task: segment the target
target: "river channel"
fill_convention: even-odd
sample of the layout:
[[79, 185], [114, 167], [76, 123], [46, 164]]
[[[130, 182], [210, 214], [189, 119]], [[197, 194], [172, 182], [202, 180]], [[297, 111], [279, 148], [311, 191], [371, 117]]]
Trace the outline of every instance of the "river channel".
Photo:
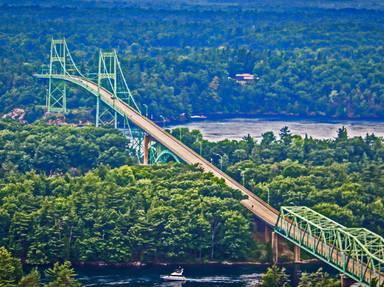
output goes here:
[[[141, 267], [111, 268], [107, 267], [101, 268], [75, 268], [78, 275], [78, 280], [85, 286], [105, 287], [109, 286], [132, 287], [255, 287], [260, 281], [262, 275], [268, 266], [264, 265], [227, 265], [191, 265], [183, 266], [185, 270], [184, 274], [188, 280], [184, 282], [167, 282], [161, 279], [160, 276], [168, 274], [172, 272], [176, 266], [163, 266]], [[312, 272], [317, 270], [321, 265], [315, 264], [295, 265], [291, 264], [286, 266], [287, 271], [290, 275], [294, 287], [299, 273], [305, 271]], [[329, 269], [328, 272], [335, 272]]]

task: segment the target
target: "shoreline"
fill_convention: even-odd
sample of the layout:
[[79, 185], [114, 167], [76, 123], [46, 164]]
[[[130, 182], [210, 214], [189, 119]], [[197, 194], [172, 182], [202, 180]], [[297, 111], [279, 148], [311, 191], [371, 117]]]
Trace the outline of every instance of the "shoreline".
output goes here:
[[[141, 262], [139, 261], [123, 263], [109, 263], [102, 261], [96, 261], [94, 262], [72, 262], [73, 267], [88, 268], [95, 268], [99, 269], [108, 268], [134, 268], [157, 267], [176, 266], [180, 265], [185, 266], [248, 266], [257, 266], [268, 267], [274, 264], [270, 262], [244, 261], [233, 262], [229, 261], [218, 261], [196, 262]], [[321, 264], [320, 260], [314, 259], [307, 259], [300, 262], [289, 261], [285, 262], [281, 262], [277, 264], [281, 266], [296, 265], [304, 265]]]
[[[355, 118], [347, 117], [315, 116], [286, 115], [286, 114], [255, 114], [239, 113], [235, 114], [200, 114], [196, 116], [202, 116], [202, 118], [193, 118], [174, 120], [176, 119], [169, 120], [165, 122], [165, 129], [176, 125], [207, 121], [229, 120], [236, 119], [260, 119], [265, 120], [276, 121], [283, 120], [288, 122], [301, 121], [328, 123], [352, 122], [357, 123], [361, 122], [384, 123], [384, 117], [353, 117]], [[159, 125], [164, 125], [164, 122], [160, 121], [154, 121]]]

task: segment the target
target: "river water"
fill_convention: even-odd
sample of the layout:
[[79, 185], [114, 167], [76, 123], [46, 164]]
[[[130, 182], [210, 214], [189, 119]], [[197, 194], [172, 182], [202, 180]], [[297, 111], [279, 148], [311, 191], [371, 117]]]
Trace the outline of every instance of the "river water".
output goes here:
[[282, 127], [288, 126], [292, 133], [304, 136], [305, 134], [320, 139], [333, 138], [337, 135], [337, 130], [343, 126], [347, 128], [349, 136], [364, 136], [368, 133], [373, 133], [378, 136], [384, 136], [384, 121], [350, 121], [297, 119], [275, 118], [233, 118], [231, 119], [209, 120], [196, 121], [183, 124], [170, 126], [172, 128], [181, 126], [200, 130], [203, 134], [205, 138], [211, 141], [219, 141], [225, 139], [232, 139], [237, 140], [249, 134], [254, 137], [260, 138], [262, 134], [268, 131], [272, 131], [277, 135]]
[[[75, 268], [78, 275], [78, 280], [85, 286], [105, 287], [109, 286], [132, 287], [255, 287], [268, 266], [262, 265], [191, 265], [189, 266], [184, 266], [185, 270], [184, 274], [187, 278], [187, 282], [166, 282], [161, 279], [159, 275], [166, 275], [172, 272], [176, 266], [168, 266], [146, 267], [137, 268], [133, 267], [121, 268]], [[311, 264], [303, 266], [291, 265], [287, 265], [287, 271], [291, 276], [293, 284], [297, 277], [293, 274], [299, 274], [300, 270], [305, 271], [314, 271], [319, 268], [320, 264]]]

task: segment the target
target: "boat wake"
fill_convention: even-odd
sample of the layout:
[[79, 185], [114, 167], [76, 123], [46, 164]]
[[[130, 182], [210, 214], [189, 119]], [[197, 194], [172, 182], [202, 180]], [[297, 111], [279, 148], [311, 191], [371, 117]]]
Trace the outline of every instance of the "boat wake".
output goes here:
[[[258, 283], [260, 282], [261, 276], [260, 274], [254, 273], [255, 274], [250, 274], [242, 275], [238, 277], [224, 276], [206, 276], [202, 277], [186, 278], [186, 279], [184, 283], [188, 282], [189, 283], [213, 284], [220, 284], [222, 285], [239, 283], [243, 283], [247, 284], [244, 286], [254, 286]], [[159, 286], [175, 286], [174, 282], [165, 282], [168, 284], [163, 284]], [[177, 286], [181, 286], [180, 283], [179, 285], [175, 285]]]

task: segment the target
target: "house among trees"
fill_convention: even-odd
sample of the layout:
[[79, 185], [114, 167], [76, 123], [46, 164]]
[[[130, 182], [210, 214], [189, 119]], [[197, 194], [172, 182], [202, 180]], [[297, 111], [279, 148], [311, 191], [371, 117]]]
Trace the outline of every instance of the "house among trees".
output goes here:
[[236, 74], [234, 78], [235, 79], [237, 83], [244, 85], [248, 83], [250, 83], [254, 81], [255, 80], [255, 76], [251, 74], [247, 73], [243, 73], [241, 74]]
[[8, 113], [3, 115], [2, 118], [5, 119], [11, 119], [19, 121], [21, 123], [26, 123], [25, 119], [24, 119], [26, 114], [25, 110], [21, 108], [15, 108], [10, 112]]

